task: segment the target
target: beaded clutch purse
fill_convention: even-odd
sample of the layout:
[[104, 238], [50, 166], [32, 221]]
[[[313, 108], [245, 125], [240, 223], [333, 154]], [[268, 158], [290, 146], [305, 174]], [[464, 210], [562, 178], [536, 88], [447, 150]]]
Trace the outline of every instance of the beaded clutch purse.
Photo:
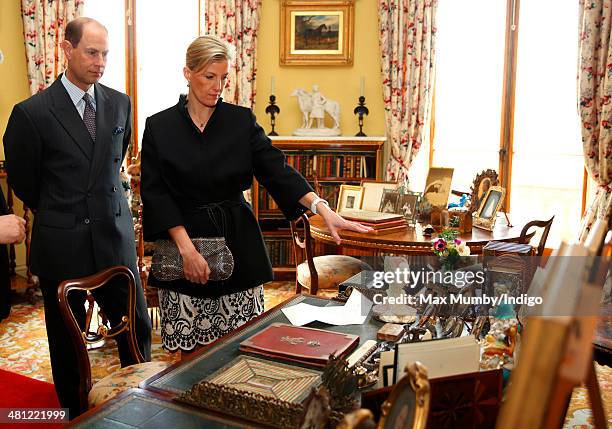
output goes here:
[[[211, 271], [209, 280], [216, 281], [226, 280], [232, 275], [234, 264], [233, 256], [226, 244], [224, 237], [215, 237], [213, 238], [194, 238], [192, 241], [196, 249], [204, 258], [207, 262]], [[183, 261], [178, 249], [173, 240], [169, 240], [161, 239], [156, 241], [154, 252], [152, 258], [151, 271], [157, 280], [164, 281], [170, 281], [184, 279]]]

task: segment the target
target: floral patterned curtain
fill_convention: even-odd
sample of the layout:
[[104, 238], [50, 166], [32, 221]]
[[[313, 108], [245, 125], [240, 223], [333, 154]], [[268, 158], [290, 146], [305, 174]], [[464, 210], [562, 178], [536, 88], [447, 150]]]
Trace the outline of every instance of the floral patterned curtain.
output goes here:
[[579, 111], [582, 127], [582, 136], [585, 164], [589, 175], [598, 185], [594, 198], [587, 210], [583, 220], [580, 235], [580, 241], [586, 239], [591, 226], [597, 218], [608, 220], [612, 212], [612, 46], [611, 41], [612, 0], [580, 0], [579, 57], [578, 80]]
[[379, 13], [380, 43], [382, 62], [383, 90], [387, 133], [391, 148], [390, 156], [386, 168], [386, 180], [401, 182], [408, 176], [408, 171], [420, 148], [424, 137], [424, 126], [430, 115], [433, 87], [435, 47], [435, 18], [438, 0], [379, 0]]
[[63, 38], [65, 25], [71, 20], [83, 14], [84, 0], [21, 0], [28, 73], [28, 78], [31, 95], [39, 92], [48, 87], [64, 69], [64, 54], [59, 45]]
[[230, 71], [228, 86], [225, 90], [224, 99], [228, 102], [247, 107], [252, 108], [254, 104], [256, 92], [255, 86], [256, 68], [257, 34], [259, 23], [259, 8], [262, 0], [206, 0], [205, 7], [205, 33], [216, 35], [233, 44], [236, 48], [236, 59]]

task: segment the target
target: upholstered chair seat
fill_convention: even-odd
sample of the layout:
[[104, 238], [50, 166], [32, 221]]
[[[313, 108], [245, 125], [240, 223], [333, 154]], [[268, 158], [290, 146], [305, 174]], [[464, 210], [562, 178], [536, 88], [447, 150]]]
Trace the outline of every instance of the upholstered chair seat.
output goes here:
[[118, 370], [100, 380], [93, 385], [88, 395], [88, 401], [90, 409], [97, 406], [124, 391], [131, 388], [137, 388], [141, 382], [162, 371], [170, 364], [166, 362], [146, 362], [144, 363], [136, 364], [125, 367]]
[[354, 257], [343, 255], [326, 255], [313, 257], [314, 251], [313, 240], [310, 233], [310, 226], [307, 214], [304, 214], [290, 224], [292, 233], [294, 253], [296, 264], [296, 293], [301, 293], [302, 288], [307, 289], [311, 295], [316, 295], [319, 289], [337, 289], [339, 284], [361, 271], [373, 269], [368, 264]]
[[[366, 263], [354, 257], [343, 255], [326, 255], [312, 258], [318, 277], [318, 289], [337, 289], [339, 284], [358, 273], [365, 270], [371, 270], [371, 267]], [[312, 289], [311, 273], [307, 261], [297, 265], [297, 281], [304, 287], [310, 290]]]

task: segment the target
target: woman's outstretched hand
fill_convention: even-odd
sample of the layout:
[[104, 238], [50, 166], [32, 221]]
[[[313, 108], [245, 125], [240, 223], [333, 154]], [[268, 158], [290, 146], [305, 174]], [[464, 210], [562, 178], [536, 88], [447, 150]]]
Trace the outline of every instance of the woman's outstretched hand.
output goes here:
[[356, 222], [350, 221], [345, 219], [330, 209], [328, 203], [317, 197], [317, 195], [313, 192], [309, 192], [298, 201], [304, 206], [315, 212], [311, 206], [314, 202], [318, 202], [315, 208], [317, 214], [321, 215], [336, 244], [341, 245], [341, 239], [339, 235], [339, 231], [344, 230], [352, 231], [360, 233], [366, 233], [372, 231], [373, 229]]
[[344, 230], [352, 231], [360, 233], [366, 233], [372, 231], [372, 228], [359, 223], [347, 220], [342, 217], [325, 205], [319, 211], [319, 212], [337, 245], [341, 245], [341, 239], [339, 235], [339, 231]]

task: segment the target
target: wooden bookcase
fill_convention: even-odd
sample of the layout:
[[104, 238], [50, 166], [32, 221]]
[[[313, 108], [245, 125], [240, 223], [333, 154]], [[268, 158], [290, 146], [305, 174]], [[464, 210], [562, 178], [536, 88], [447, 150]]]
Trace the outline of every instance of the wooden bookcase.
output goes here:
[[[335, 209], [340, 184], [359, 185], [362, 179], [371, 179], [382, 180], [382, 152], [386, 136], [364, 137], [343, 136], [333, 137], [276, 136], [271, 138], [273, 144], [284, 152], [288, 163], [298, 170], [311, 184], [318, 194], [329, 201], [331, 207]], [[263, 187], [254, 181], [252, 192], [253, 210], [260, 224], [274, 269], [275, 279], [290, 279], [295, 277], [295, 264], [289, 224]]]

